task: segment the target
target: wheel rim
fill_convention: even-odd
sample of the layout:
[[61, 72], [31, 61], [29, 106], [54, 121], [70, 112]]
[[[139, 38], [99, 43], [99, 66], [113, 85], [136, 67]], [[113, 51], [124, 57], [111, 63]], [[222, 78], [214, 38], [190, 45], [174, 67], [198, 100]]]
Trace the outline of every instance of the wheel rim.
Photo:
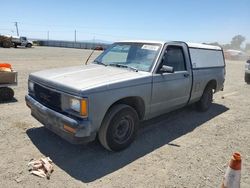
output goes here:
[[130, 116], [126, 116], [122, 118], [116, 124], [113, 131], [113, 137], [116, 143], [122, 144], [129, 140], [133, 132], [134, 123], [132, 118]]

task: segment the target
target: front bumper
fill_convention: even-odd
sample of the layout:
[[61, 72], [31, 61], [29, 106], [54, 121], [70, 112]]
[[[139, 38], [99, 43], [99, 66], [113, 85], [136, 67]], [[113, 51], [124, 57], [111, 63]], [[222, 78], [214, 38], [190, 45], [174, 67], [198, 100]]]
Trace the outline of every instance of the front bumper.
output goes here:
[[[79, 121], [72, 118], [68, 117], [49, 108], [48, 108], [40, 103], [30, 96], [28, 95], [25, 96], [26, 104], [31, 110], [31, 115], [41, 123], [47, 128], [61, 137], [73, 144], [81, 144], [90, 142], [94, 140], [96, 136], [96, 133], [92, 133], [91, 128], [92, 127], [90, 121], [86, 120]], [[73, 133], [68, 131], [64, 129], [65, 124], [66, 125], [74, 129], [76, 131]]]

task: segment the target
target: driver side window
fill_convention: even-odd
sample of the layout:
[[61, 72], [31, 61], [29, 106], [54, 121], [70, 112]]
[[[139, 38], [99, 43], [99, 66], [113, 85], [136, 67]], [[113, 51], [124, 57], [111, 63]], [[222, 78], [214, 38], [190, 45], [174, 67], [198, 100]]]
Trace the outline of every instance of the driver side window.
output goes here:
[[185, 71], [186, 69], [186, 67], [184, 55], [182, 47], [178, 46], [168, 46], [164, 55], [162, 65], [164, 65], [169, 66], [174, 68], [174, 72], [181, 71]]

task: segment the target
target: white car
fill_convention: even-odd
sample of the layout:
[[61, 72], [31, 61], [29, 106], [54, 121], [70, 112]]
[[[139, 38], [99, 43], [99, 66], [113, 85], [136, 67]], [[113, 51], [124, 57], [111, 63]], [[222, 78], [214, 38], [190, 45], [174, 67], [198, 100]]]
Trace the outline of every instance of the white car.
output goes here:
[[238, 50], [234, 50], [230, 49], [225, 51], [224, 50], [224, 54], [226, 59], [235, 60], [246, 60], [247, 58], [247, 54], [245, 52]]

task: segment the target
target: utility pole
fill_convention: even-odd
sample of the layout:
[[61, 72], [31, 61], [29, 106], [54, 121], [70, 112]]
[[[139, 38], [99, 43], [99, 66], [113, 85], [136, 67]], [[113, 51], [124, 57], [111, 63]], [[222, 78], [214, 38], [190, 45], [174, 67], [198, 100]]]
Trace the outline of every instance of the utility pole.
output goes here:
[[75, 32], [75, 36], [74, 34], [75, 38], [75, 44], [76, 42], [76, 29]]
[[14, 22], [16, 27], [17, 36], [19, 36], [18, 26], [18, 22]]
[[49, 42], [49, 31], [47, 31], [47, 39]]

